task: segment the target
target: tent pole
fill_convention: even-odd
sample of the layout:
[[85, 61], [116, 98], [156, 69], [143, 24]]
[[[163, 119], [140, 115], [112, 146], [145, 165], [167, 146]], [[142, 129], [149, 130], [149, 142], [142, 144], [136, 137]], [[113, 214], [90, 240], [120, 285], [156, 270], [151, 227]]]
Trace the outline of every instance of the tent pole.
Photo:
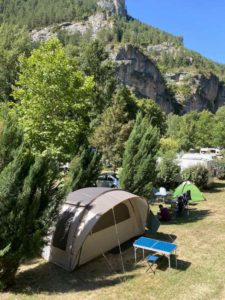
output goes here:
[[125, 270], [123, 260], [121, 248], [119, 237], [118, 230], [116, 222], [115, 214], [114, 210], [114, 206], [112, 209], [114, 221], [115, 226], [115, 230], [117, 238], [119, 249], [121, 260], [122, 268], [124, 274], [125, 272]]

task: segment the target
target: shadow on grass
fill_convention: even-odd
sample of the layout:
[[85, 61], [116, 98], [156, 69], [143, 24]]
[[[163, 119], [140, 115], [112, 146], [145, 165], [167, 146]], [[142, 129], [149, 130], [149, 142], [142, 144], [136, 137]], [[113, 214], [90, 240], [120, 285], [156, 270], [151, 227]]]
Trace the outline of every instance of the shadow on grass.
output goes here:
[[[18, 274], [16, 280], [16, 285], [9, 291], [16, 294], [20, 293], [30, 295], [40, 293], [42, 292], [51, 294], [72, 292], [87, 291], [95, 290], [100, 288], [112, 286], [122, 283], [135, 277], [135, 275], [125, 274], [121, 273], [121, 270], [115, 271], [109, 271], [106, 265], [102, 262], [101, 270], [99, 270], [99, 262], [95, 262], [92, 264], [86, 265], [78, 269], [74, 272], [70, 273], [53, 264], [49, 263], [45, 263], [31, 269], [25, 271]], [[128, 272], [134, 270], [134, 265], [131, 265], [128, 270], [126, 263], [125, 265], [126, 271]]]
[[167, 222], [162, 222], [161, 225], [169, 225], [180, 224], [191, 223], [196, 222], [203, 219], [212, 214], [213, 213], [209, 210], [208, 209], [200, 210], [199, 209], [192, 206], [189, 210], [188, 212], [184, 212], [183, 214], [179, 216], [175, 216], [171, 221]]
[[[171, 255], [171, 269], [174, 269], [180, 271], [186, 271], [191, 265], [191, 263], [189, 262], [178, 259], [177, 260], [177, 266], [176, 263], [175, 256], [173, 255]], [[157, 268], [155, 269], [158, 269], [162, 271], [165, 271], [169, 269], [168, 260], [164, 255], [163, 257], [161, 257], [157, 265]]]
[[[29, 295], [36, 294], [41, 292], [54, 294], [57, 293], [61, 293], [85, 291], [89, 291], [120, 284], [137, 276], [136, 272], [134, 272], [140, 268], [144, 268], [142, 264], [136, 265], [134, 259], [133, 242], [137, 237], [122, 244], [121, 246], [123, 261], [126, 273], [122, 273], [121, 259], [118, 247], [113, 249], [104, 256], [106, 257], [100, 257], [80, 267], [73, 272], [68, 272], [61, 268], [51, 263], [45, 263], [40, 264], [40, 260], [34, 260], [26, 263], [25, 267], [31, 267], [29, 269], [19, 272], [16, 278], [16, 285], [12, 287], [11, 292], [16, 294], [20, 293]], [[34, 265], [32, 269], [32, 263]]]
[[217, 193], [221, 192], [222, 189], [225, 189], [225, 182], [223, 181], [219, 182], [214, 182], [210, 189], [205, 190], [206, 192], [211, 194], [213, 193]]

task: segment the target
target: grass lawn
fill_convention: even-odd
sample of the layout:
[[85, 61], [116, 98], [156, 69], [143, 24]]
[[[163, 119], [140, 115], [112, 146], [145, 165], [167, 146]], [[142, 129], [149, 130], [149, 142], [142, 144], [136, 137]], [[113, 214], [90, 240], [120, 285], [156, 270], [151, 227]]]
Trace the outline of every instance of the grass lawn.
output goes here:
[[[107, 265], [105, 258], [100, 258], [80, 268], [72, 273], [68, 273], [56, 266], [39, 259], [30, 262], [20, 267], [17, 277], [17, 282], [11, 291], [0, 295], [0, 300], [23, 299], [48, 299], [53, 300], [82, 299], [161, 299], [165, 300], [172, 299], [181, 300], [189, 299], [211, 299], [225, 299], [225, 182], [220, 181], [210, 192], [205, 193], [207, 200], [191, 208], [189, 217], [185, 216], [170, 223], [160, 226], [158, 238], [166, 239], [170, 234], [175, 238], [174, 243], [178, 244], [178, 269], [168, 269], [167, 261], [163, 260], [157, 269], [155, 275], [146, 272], [146, 262], [140, 262], [135, 268], [132, 246], [123, 251], [126, 273], [122, 274], [119, 254], [107, 254], [107, 258], [113, 270]], [[155, 211], [159, 208], [156, 205], [151, 208]]]

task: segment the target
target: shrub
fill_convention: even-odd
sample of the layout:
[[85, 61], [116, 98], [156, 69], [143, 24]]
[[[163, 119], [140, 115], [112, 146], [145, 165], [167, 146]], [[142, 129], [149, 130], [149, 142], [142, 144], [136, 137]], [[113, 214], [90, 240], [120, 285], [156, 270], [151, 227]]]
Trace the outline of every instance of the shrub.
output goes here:
[[222, 161], [217, 162], [217, 178], [221, 180], [224, 180], [225, 178], [225, 162], [224, 160]]
[[141, 196], [149, 197], [156, 177], [156, 163], [157, 153], [159, 146], [159, 132], [158, 128], [151, 125], [151, 120], [147, 117], [143, 117], [141, 113], [138, 112], [134, 127], [127, 142], [123, 159], [123, 168], [120, 175], [120, 184], [121, 188]]
[[186, 169], [182, 172], [182, 179], [185, 180], [189, 180], [195, 183], [199, 188], [206, 187], [208, 182], [209, 177], [209, 173], [208, 169], [203, 166], [199, 165], [195, 166], [193, 166]]
[[172, 189], [176, 187], [179, 183], [181, 181], [180, 168], [173, 159], [169, 158], [165, 157], [167, 158], [162, 158], [162, 160], [158, 163], [156, 171], [157, 171], [157, 175], [156, 182], [158, 186], [162, 186], [166, 188], [167, 189]]

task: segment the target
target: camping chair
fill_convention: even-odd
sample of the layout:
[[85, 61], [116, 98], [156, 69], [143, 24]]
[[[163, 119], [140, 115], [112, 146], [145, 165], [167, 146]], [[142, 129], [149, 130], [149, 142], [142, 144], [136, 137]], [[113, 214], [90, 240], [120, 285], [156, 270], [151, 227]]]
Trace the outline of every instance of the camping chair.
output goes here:
[[147, 217], [146, 228], [146, 233], [152, 236], [155, 236], [157, 232], [159, 227], [160, 227], [160, 222], [156, 216], [155, 216], [151, 210], [150, 210]]
[[153, 273], [154, 275], [155, 273], [156, 268], [153, 269], [154, 264], [156, 264], [156, 263], [160, 257], [157, 255], [152, 254], [146, 257], [146, 258], [148, 266], [147, 270], [146, 271], [147, 273], [150, 269]]

